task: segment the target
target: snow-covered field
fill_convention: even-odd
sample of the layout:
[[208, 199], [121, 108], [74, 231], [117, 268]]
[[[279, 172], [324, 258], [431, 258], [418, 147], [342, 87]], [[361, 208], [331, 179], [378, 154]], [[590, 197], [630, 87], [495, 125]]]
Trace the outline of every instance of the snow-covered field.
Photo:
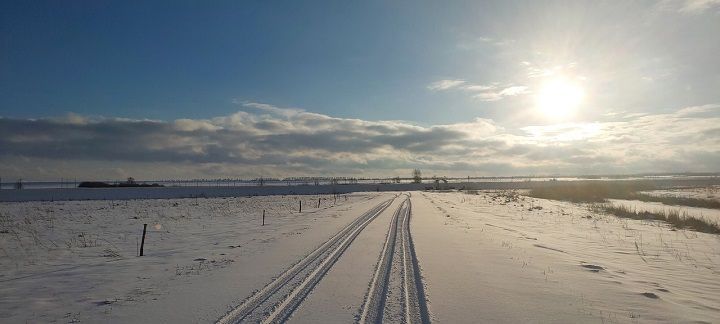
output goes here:
[[[319, 243], [388, 195], [363, 193], [338, 196], [336, 206], [334, 196], [274, 196], [243, 198], [59, 202], [0, 203], [0, 322], [143, 322], [174, 321], [185, 322], [212, 321], [220, 317], [236, 299], [242, 299]], [[143, 257], [137, 257], [137, 243], [142, 233], [143, 224], [149, 224]], [[261, 227], [262, 209], [266, 209], [266, 225]], [[303, 199], [303, 212], [298, 214], [299, 199]], [[321, 197], [321, 207], [317, 208], [317, 199]]]
[[635, 200], [608, 199], [609, 202], [616, 206], [623, 206], [634, 211], [646, 211], [656, 213], [668, 213], [672, 211], [676, 211], [684, 217], [690, 217], [704, 220], [715, 223], [720, 223], [720, 209], [715, 209], [694, 207], [671, 205], [667, 205], [657, 202], [647, 202]]
[[[303, 323], [325, 323], [433, 321], [443, 323], [516, 322], [620, 322], [716, 322], [720, 314], [720, 236], [673, 229], [662, 223], [637, 221], [595, 214], [582, 205], [530, 198], [501, 191], [453, 192], [376, 192], [341, 195], [268, 196], [230, 198], [0, 203], [0, 322], [109, 322], [114, 323], [280, 321]], [[149, 224], [144, 257], [136, 257], [143, 224]], [[266, 226], [261, 225], [263, 209], [266, 213]]]
[[643, 193], [655, 196], [659, 196], [688, 198], [705, 199], [716, 200], [720, 201], [720, 185], [711, 185], [713, 186], [697, 187], [685, 188], [681, 188], [662, 190], [657, 190], [645, 192]]
[[596, 323], [717, 322], [720, 314], [720, 236], [681, 230], [671, 230], [666, 224], [625, 219], [591, 213], [586, 208], [568, 203], [520, 197], [516, 200], [496, 193], [481, 192], [477, 195], [454, 193], [420, 193], [414, 196], [414, 217], [413, 234], [427, 288], [430, 310], [435, 320], [446, 323], [491, 322]]

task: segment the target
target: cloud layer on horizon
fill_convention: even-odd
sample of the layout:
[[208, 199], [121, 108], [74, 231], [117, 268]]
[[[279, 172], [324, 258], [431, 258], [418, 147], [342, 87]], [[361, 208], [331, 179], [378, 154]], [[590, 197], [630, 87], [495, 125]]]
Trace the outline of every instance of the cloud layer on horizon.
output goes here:
[[716, 171], [720, 161], [720, 105], [689, 107], [665, 114], [622, 116], [613, 121], [524, 127], [519, 129], [506, 129], [491, 120], [477, 118], [470, 122], [445, 125], [423, 126], [401, 121], [372, 121], [333, 117], [292, 108], [282, 108], [260, 103], [242, 103], [242, 110], [234, 114], [210, 119], [179, 119], [174, 121], [136, 120], [116, 118], [89, 118], [72, 114], [64, 118], [26, 119], [0, 118], [0, 171], [3, 175], [34, 179], [55, 179], [63, 176], [96, 179], [118, 178], [131, 175], [146, 178], [237, 177], [311, 175], [351, 175], [404, 176], [412, 168], [426, 169], [426, 174], [449, 175], [591, 174], [647, 172]]

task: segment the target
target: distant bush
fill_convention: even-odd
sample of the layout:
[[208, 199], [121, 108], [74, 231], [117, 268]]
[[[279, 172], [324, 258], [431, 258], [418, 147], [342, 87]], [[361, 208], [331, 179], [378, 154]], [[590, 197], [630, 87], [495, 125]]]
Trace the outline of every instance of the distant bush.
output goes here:
[[83, 188], [104, 188], [113, 187], [113, 185], [103, 182], [81, 182], [78, 186], [78, 187]]

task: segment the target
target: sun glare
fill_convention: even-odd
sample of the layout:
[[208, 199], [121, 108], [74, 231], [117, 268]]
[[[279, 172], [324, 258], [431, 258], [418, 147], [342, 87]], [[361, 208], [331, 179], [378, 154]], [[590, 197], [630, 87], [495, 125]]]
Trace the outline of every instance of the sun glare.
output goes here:
[[573, 114], [581, 104], [585, 94], [583, 89], [577, 84], [571, 81], [564, 79], [556, 79], [547, 82], [542, 86], [537, 94], [536, 101], [537, 109], [545, 116], [554, 119], [560, 119], [565, 118]]

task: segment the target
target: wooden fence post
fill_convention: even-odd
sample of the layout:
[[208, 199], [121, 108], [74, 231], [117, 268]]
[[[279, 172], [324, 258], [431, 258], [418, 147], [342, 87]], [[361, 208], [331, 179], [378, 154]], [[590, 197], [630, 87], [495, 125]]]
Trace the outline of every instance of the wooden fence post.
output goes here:
[[146, 235], [147, 224], [143, 224], [143, 233], [140, 248], [140, 256], [143, 256], [144, 254], [144, 243]]

